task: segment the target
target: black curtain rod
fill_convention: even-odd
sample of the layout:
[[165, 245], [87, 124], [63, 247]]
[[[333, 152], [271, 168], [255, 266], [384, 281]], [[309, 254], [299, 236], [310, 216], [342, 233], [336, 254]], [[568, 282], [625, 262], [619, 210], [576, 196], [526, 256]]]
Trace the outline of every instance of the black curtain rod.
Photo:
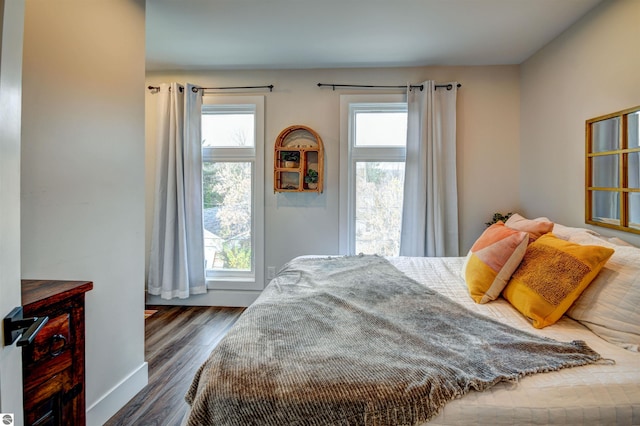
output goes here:
[[272, 92], [274, 87], [274, 85], [270, 84], [272, 85], [254, 86], [246, 86], [224, 87], [200, 87], [202, 88], [193, 87], [192, 90], [195, 94], [198, 90], [223, 90], [246, 89], [253, 89], [268, 88], [270, 92]]
[[[444, 84], [442, 85], [435, 85], [434, 87], [436, 91], [437, 89], [438, 88], [445, 88], [448, 90], [452, 90], [453, 86], [452, 84]], [[462, 85], [461, 83], [457, 83], [456, 86], [458, 88], [462, 87]]]
[[[146, 88], [151, 91], [153, 92], [157, 92], [161, 89], [160, 88], [159, 86], [152, 86], [150, 85]], [[178, 86], [180, 92], [183, 92], [184, 88], [182, 86]], [[171, 87], [169, 87], [169, 90], [171, 90]]]
[[[378, 85], [367, 85], [345, 84], [332, 84], [318, 83], [317, 86], [320, 87], [331, 87], [335, 91], [336, 87], [361, 88], [390, 88], [392, 89], [397, 88], [399, 89], [408, 87], [405, 85], [392, 86]], [[453, 87], [452, 84], [445, 84], [441, 85], [435, 85], [435, 88], [445, 88], [448, 90], [452, 90]], [[419, 88], [422, 92], [424, 89], [424, 85], [409, 85], [410, 90], [415, 88]], [[462, 86], [459, 82], [456, 87], [460, 88]]]
[[[355, 88], [384, 88], [389, 89], [402, 88], [406, 88], [408, 85], [400, 85], [396, 86], [388, 85], [368, 85], [346, 84], [332, 84], [318, 83], [317, 86], [320, 87], [331, 87], [335, 92], [336, 87]], [[424, 89], [423, 85], [410, 85], [409, 88], [411, 89], [418, 88], [422, 91]]]
[[[271, 93], [273, 91], [274, 85], [265, 85], [263, 86], [245, 86], [223, 87], [193, 87], [192, 90], [195, 93], [201, 90], [223, 90], [246, 89], [268, 88]], [[160, 90], [159, 86], [148, 86], [148, 90]]]

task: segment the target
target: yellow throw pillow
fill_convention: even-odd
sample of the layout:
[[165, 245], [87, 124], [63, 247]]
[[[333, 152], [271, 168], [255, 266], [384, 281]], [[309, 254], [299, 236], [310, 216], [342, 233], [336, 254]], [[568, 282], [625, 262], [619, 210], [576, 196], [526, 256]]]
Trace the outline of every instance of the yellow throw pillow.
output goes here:
[[614, 249], [592, 245], [580, 245], [560, 239], [551, 234], [545, 234], [529, 245], [522, 261], [512, 276], [502, 294], [515, 308], [532, 321], [535, 328], [541, 328], [555, 323], [569, 308], [591, 282], [614, 252]]
[[512, 274], [517, 268], [525, 253], [528, 242], [528, 233], [516, 231], [507, 227], [500, 221], [486, 229], [474, 244], [469, 252], [463, 268], [463, 271], [470, 295], [476, 303], [486, 303], [496, 299], [504, 288]]
[[520, 231], [524, 231], [529, 233], [529, 242], [532, 242], [541, 236], [552, 231], [554, 226], [553, 222], [541, 220], [533, 220], [527, 219], [520, 215], [515, 213], [506, 221], [505, 225], [510, 228]]

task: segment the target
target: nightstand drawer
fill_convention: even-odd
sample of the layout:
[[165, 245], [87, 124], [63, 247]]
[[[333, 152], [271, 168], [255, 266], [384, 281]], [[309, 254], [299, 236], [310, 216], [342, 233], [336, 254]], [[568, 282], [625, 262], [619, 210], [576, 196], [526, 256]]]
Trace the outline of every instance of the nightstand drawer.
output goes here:
[[60, 355], [53, 358], [45, 359], [39, 362], [28, 365], [23, 363], [24, 370], [23, 371], [23, 384], [25, 391], [30, 391], [40, 386], [51, 377], [58, 374], [63, 371], [68, 369], [73, 368], [73, 360], [72, 351], [66, 348]]
[[72, 329], [70, 313], [66, 312], [51, 318], [48, 322], [38, 334], [34, 340], [28, 363], [35, 363], [62, 355], [66, 351], [70, 350], [73, 344], [71, 330]]

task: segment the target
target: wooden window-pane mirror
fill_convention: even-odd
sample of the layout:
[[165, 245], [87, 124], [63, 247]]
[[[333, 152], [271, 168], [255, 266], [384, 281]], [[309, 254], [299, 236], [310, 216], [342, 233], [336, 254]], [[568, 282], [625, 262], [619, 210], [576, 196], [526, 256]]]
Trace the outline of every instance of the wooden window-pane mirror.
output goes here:
[[586, 223], [640, 234], [640, 106], [632, 108], [592, 119], [586, 121]]

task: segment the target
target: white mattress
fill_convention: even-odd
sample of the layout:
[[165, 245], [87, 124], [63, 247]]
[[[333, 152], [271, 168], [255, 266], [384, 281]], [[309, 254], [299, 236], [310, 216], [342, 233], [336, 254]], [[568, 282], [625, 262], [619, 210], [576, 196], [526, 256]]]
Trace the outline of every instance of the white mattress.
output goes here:
[[465, 258], [419, 258], [399, 257], [389, 259], [396, 267], [413, 279], [437, 291], [473, 311], [493, 318], [522, 330], [561, 341], [583, 340], [604, 358], [614, 360], [616, 365], [597, 364], [523, 377], [517, 385], [501, 383], [484, 392], [472, 392], [460, 399], [448, 403], [440, 414], [429, 422], [428, 426], [439, 425], [640, 425], [640, 353], [631, 352], [606, 342], [578, 323], [564, 316], [558, 323], [540, 330], [533, 328], [528, 321], [503, 298], [483, 305], [475, 304], [468, 295], [466, 286], [460, 272]]

